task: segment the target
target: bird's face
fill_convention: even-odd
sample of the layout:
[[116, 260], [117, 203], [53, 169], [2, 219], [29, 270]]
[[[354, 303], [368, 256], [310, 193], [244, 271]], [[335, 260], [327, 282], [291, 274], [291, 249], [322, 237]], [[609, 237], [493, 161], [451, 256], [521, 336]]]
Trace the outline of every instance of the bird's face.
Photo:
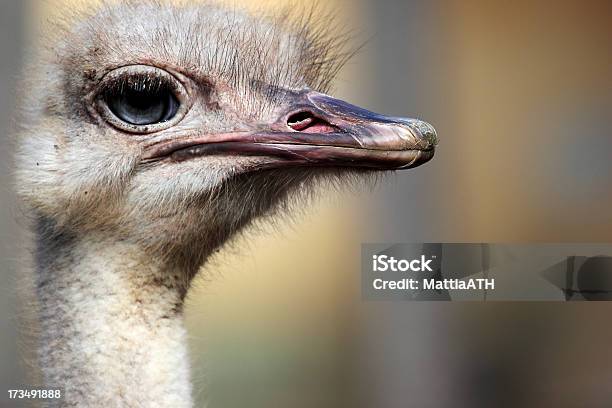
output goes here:
[[[216, 235], [206, 248], [214, 248], [251, 219], [265, 213], [290, 192], [315, 176], [339, 169], [391, 170], [412, 168], [432, 159], [436, 142], [435, 130], [425, 122], [376, 114], [314, 90], [325, 89], [335, 69], [334, 40], [308, 34], [307, 26], [286, 25], [214, 8], [164, 8], [149, 6], [117, 6], [96, 14], [70, 32], [55, 61], [59, 72], [48, 86], [58, 88], [47, 97], [39, 126], [30, 128], [22, 146], [21, 163], [22, 179], [34, 179], [35, 207], [58, 222], [104, 230], [115, 230], [154, 249], [172, 252], [173, 248]], [[43, 185], [53, 183], [53, 198], [45, 203]], [[37, 168], [28, 168], [36, 160]], [[153, 20], [142, 16], [155, 15]]]

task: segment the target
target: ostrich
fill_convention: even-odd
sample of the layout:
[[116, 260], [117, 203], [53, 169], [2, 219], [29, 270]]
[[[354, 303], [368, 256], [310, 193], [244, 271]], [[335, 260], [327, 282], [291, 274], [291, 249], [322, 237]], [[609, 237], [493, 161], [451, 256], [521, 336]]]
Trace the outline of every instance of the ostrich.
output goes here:
[[35, 245], [33, 262], [40, 334], [37, 358], [44, 386], [64, 388], [64, 399], [47, 403], [51, 406], [82, 407], [188, 407], [193, 405], [182, 306], [191, 281], [208, 257], [253, 220], [276, 213], [288, 202], [299, 203], [300, 193], [318, 180], [331, 177], [340, 181], [379, 171], [416, 167], [432, 158], [436, 141], [435, 130], [425, 122], [379, 115], [325, 95], [333, 77], [348, 54], [341, 52], [342, 38], [328, 34], [328, 20], [283, 14], [279, 17], [259, 16], [210, 4], [172, 5], [157, 1], [105, 3], [93, 11], [68, 17], [59, 35], [51, 38], [24, 79], [27, 86], [16, 163], [18, 193], [31, 215]]

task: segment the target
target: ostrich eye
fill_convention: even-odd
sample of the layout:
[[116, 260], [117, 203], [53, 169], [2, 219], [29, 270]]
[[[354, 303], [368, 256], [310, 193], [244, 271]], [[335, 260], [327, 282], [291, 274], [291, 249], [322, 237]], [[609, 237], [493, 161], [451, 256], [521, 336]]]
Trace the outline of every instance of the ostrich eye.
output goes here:
[[113, 114], [123, 121], [133, 125], [150, 125], [168, 121], [172, 119], [178, 112], [179, 103], [173, 93], [167, 89], [142, 89], [144, 90], [126, 88], [123, 92], [107, 97], [107, 104]]
[[121, 67], [108, 73], [103, 79], [93, 94], [94, 102], [92, 106], [106, 122], [121, 131], [138, 134], [148, 134], [163, 130], [175, 125], [184, 117], [189, 107], [189, 95], [184, 84], [188, 80], [178, 74], [174, 74], [153, 66], [139, 65]]

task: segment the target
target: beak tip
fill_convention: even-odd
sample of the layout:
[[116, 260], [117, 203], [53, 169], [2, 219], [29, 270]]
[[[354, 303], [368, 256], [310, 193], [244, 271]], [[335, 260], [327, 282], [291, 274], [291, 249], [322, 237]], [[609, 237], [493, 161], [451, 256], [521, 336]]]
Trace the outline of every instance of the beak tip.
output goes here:
[[425, 141], [431, 148], [435, 148], [438, 144], [439, 140], [435, 128], [430, 124], [426, 122], [419, 120], [415, 120], [410, 123], [411, 130], [413, 130], [417, 137]]

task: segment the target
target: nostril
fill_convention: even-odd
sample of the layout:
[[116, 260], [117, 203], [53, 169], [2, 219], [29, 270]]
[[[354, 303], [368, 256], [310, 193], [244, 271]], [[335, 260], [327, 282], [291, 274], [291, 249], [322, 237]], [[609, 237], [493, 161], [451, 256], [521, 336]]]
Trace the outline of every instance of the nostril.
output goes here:
[[308, 127], [315, 119], [310, 112], [303, 111], [294, 114], [289, 117], [287, 121], [288, 126], [297, 131], [300, 131]]
[[296, 131], [308, 133], [330, 133], [336, 131], [337, 129], [326, 121], [316, 117], [311, 112], [305, 111], [300, 111], [290, 116], [287, 121], [287, 125], [292, 129]]

